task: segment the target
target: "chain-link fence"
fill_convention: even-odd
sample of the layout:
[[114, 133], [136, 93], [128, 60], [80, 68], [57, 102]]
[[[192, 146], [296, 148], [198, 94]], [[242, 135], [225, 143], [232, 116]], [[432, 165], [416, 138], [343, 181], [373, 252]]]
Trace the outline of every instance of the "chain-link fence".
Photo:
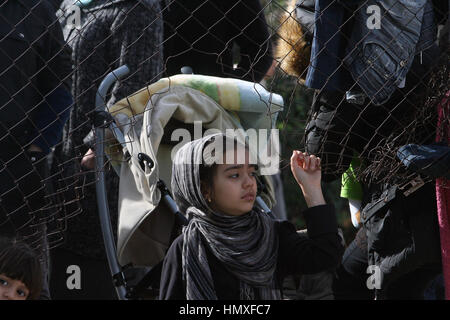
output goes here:
[[[0, 91], [1, 197], [0, 226], [2, 233], [23, 238], [36, 249], [43, 245], [42, 235], [47, 228], [49, 248], [61, 246], [81, 255], [101, 259], [105, 256], [97, 210], [96, 179], [93, 152], [95, 148], [93, 123], [98, 115], [94, 112], [97, 90], [105, 75], [126, 64], [131, 72], [115, 84], [104, 99], [105, 106], [117, 110], [127, 109], [128, 121], [116, 123], [122, 128], [141, 123], [144, 109], [136, 108], [133, 103], [144, 106], [160, 93], [179, 85], [178, 80], [159, 81], [183, 72], [188, 73], [248, 81], [282, 97], [284, 101], [283, 111], [278, 111], [275, 126], [279, 131], [281, 156], [278, 164], [282, 183], [274, 184], [284, 208], [279, 208], [281, 217], [295, 221], [306, 206], [298, 196], [294, 180], [290, 176], [289, 162], [291, 149], [300, 149], [322, 157], [323, 180], [330, 182], [324, 190], [327, 200], [338, 204], [338, 215], [346, 216], [339, 221], [350, 221], [346, 203], [339, 196], [364, 192], [372, 195], [373, 186], [388, 185], [410, 189], [420, 176], [421, 184], [437, 179], [441, 194], [448, 193], [449, 157], [448, 3], [440, 1], [369, 0], [365, 1], [201, 0], [16, 0], [0, 1]], [[104, 167], [112, 224], [116, 230], [118, 221], [120, 176], [110, 161]], [[201, 83], [192, 86], [219, 101], [224, 92]], [[186, 128], [186, 124], [175, 116], [161, 127]], [[122, 152], [108, 155], [123, 164], [129, 160]], [[189, 119], [201, 118], [200, 111], [196, 109]], [[266, 100], [267, 114], [275, 113]]]

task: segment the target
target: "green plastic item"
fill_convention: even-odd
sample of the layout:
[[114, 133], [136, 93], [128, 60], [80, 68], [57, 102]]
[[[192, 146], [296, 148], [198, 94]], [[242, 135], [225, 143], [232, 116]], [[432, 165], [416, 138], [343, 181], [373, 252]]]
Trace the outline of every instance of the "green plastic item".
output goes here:
[[361, 161], [358, 156], [354, 156], [350, 165], [346, 172], [343, 173], [341, 179], [341, 191], [340, 196], [343, 198], [358, 200], [362, 200], [363, 196], [363, 190], [361, 184], [356, 178], [355, 170], [361, 166]]

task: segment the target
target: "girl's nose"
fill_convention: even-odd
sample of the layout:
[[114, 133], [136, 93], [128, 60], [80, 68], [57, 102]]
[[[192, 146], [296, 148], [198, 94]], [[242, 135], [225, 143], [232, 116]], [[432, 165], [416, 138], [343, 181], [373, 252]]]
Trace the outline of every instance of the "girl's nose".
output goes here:
[[243, 186], [246, 187], [253, 185], [254, 182], [251, 175], [247, 174], [244, 179]]
[[10, 300], [12, 297], [12, 290], [11, 290], [5, 289], [7, 290], [4, 290], [3, 296], [8, 300]]

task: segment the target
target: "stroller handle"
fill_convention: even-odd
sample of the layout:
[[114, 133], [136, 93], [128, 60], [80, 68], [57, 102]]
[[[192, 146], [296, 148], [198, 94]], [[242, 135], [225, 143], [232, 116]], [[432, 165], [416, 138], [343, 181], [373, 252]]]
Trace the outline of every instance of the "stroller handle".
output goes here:
[[97, 111], [104, 111], [106, 106], [105, 99], [107, 93], [109, 89], [114, 83], [122, 78], [127, 75], [130, 71], [128, 66], [124, 65], [109, 73], [104, 79], [101, 83], [96, 94], [96, 99], [95, 104]]
[[[121, 301], [126, 299], [126, 282], [117, 258], [114, 238], [111, 224], [105, 184], [104, 165], [104, 157], [103, 148], [105, 128], [100, 126], [95, 128], [96, 136], [95, 140], [96, 146], [95, 150], [96, 176], [96, 188], [97, 202], [103, 237], [106, 253], [110, 269], [118, 297]], [[130, 70], [125, 64], [107, 75], [100, 85], [96, 95], [96, 111], [107, 111], [105, 97], [109, 89], [115, 82], [128, 74]]]

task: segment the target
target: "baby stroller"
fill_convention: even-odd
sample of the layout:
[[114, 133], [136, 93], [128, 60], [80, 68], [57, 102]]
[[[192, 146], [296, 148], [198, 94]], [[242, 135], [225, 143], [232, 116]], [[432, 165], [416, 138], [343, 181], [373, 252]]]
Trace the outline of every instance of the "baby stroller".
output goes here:
[[[224, 132], [231, 129], [238, 138], [244, 139], [249, 129], [265, 134], [258, 135], [258, 150], [262, 148], [277, 159], [277, 131], [273, 130], [278, 114], [282, 110], [283, 100], [281, 96], [269, 92], [258, 84], [241, 80], [189, 74], [182, 74], [163, 79], [123, 99], [109, 108], [105, 107], [104, 98], [110, 86], [130, 71], [125, 65], [108, 75], [99, 87], [93, 121], [96, 133], [96, 164], [97, 180], [96, 185], [97, 199], [105, 247], [113, 280], [119, 299], [133, 299], [142, 298], [142, 292], [153, 297], [158, 293], [149, 289], [153, 283], [157, 287], [162, 260], [180, 226], [187, 223], [186, 218], [178, 210], [170, 194], [171, 170], [171, 156], [181, 145], [178, 139], [185, 137], [196, 139], [217, 130]], [[116, 172], [120, 177], [117, 249], [110, 221], [103, 172], [105, 153]], [[257, 203], [260, 209], [270, 214], [270, 210], [275, 204], [273, 186], [269, 175], [263, 175], [259, 181]], [[123, 271], [131, 266], [152, 268], [139, 284], [131, 288], [127, 284]], [[272, 163], [261, 164], [266, 167], [266, 174], [270, 174]]]

